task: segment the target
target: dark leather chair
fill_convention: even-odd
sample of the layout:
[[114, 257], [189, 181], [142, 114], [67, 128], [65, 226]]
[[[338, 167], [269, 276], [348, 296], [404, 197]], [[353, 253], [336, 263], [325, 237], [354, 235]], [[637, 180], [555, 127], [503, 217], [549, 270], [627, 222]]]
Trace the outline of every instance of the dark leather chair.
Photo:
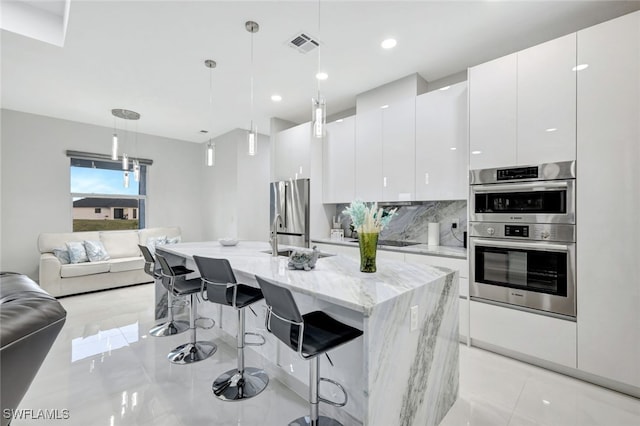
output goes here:
[[[189, 325], [186, 321], [174, 320], [173, 309], [175, 303], [173, 293], [168, 290], [167, 295], [168, 322], [157, 325], [150, 330], [149, 334], [155, 337], [164, 337], [182, 333], [189, 329]], [[162, 275], [159, 266], [156, 265], [156, 261], [147, 246], [138, 245], [145, 261], [144, 271], [155, 280], [162, 279]], [[173, 266], [171, 268], [175, 276], [186, 275], [195, 271], [193, 271], [181, 265]]]
[[[348, 397], [345, 389], [335, 381], [320, 377], [320, 356], [330, 350], [361, 336], [363, 332], [340, 322], [321, 311], [316, 311], [301, 315], [291, 292], [271, 281], [261, 277], [255, 276], [261, 288], [267, 305], [266, 328], [280, 340], [297, 353], [304, 359], [311, 359], [309, 391], [310, 399], [310, 415], [298, 418], [288, 423], [291, 426], [313, 425], [330, 426], [343, 426], [337, 420], [324, 416], [319, 416], [319, 401], [340, 407], [346, 405]], [[344, 394], [344, 401], [336, 402], [325, 399], [319, 396], [319, 389], [320, 381], [330, 382], [339, 388]]]
[[196, 295], [202, 292], [202, 283], [200, 278], [190, 279], [186, 279], [185, 275], [177, 275], [162, 255], [156, 253], [156, 260], [160, 264], [162, 279], [170, 294], [177, 296], [190, 296], [190, 317], [189, 328], [191, 331], [191, 338], [189, 342], [179, 346], [174, 349], [169, 353], [168, 358], [172, 363], [179, 364], [189, 364], [203, 360], [213, 355], [216, 351], [217, 347], [213, 342], [205, 341], [197, 341], [196, 330], [196, 326], [197, 304]]
[[15, 410], [26, 393], [66, 320], [66, 311], [58, 301], [43, 290], [33, 281], [24, 275], [0, 271], [0, 404], [1, 408], [0, 425], [5, 426], [10, 423], [12, 410]]
[[[206, 299], [210, 302], [233, 307], [237, 312], [238, 317], [237, 338], [237, 368], [227, 371], [215, 379], [212, 387], [214, 395], [220, 399], [228, 401], [236, 401], [250, 398], [262, 392], [267, 386], [269, 379], [264, 370], [252, 367], [245, 367], [244, 356], [244, 346], [249, 345], [259, 345], [264, 344], [264, 337], [258, 334], [245, 332], [245, 308], [263, 299], [260, 289], [243, 284], [237, 283], [234, 273], [227, 259], [220, 259], [192, 256], [200, 272], [203, 286], [206, 286]], [[263, 342], [255, 344], [245, 343], [245, 334], [261, 337]]]

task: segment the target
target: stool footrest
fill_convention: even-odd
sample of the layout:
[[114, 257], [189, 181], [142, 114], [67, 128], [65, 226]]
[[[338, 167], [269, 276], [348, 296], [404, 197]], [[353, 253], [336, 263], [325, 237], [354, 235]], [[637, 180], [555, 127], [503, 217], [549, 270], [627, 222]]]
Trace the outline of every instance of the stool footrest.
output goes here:
[[318, 380], [330, 383], [334, 385], [340, 389], [344, 396], [344, 401], [340, 402], [332, 401], [319, 396], [318, 399], [321, 402], [337, 407], [343, 407], [347, 404], [348, 400], [347, 392], [341, 384], [333, 380], [326, 378], [322, 377]]
[[264, 336], [258, 333], [250, 332], [246, 332], [244, 333], [245, 337], [251, 335], [249, 336], [254, 336], [260, 338], [260, 342], [246, 342], [245, 340], [245, 346], [261, 346], [265, 344], [266, 340]]
[[213, 318], [205, 317], [199, 317], [197, 318], [196, 318], [195, 322], [202, 320], [211, 322], [211, 325], [207, 326], [201, 325], [196, 324], [197, 327], [204, 329], [210, 329], [214, 327], [216, 323], [214, 319]]

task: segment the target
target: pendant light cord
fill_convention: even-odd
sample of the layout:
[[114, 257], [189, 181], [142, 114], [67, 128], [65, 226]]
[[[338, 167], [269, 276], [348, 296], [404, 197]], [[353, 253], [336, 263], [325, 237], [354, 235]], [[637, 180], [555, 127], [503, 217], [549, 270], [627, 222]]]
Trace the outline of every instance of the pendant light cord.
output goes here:
[[251, 32], [251, 45], [250, 60], [251, 64], [250, 91], [250, 102], [251, 122], [251, 126], [250, 131], [253, 132], [254, 105], [254, 32]]
[[[321, 15], [320, 0], [318, 0], [317, 8], [318, 14], [318, 38], [320, 38], [321, 26]], [[318, 44], [318, 68], [317, 73], [321, 73], [321, 46], [319, 42]], [[317, 82], [318, 98], [320, 98], [320, 86], [321, 82], [320, 79], [316, 78]]]

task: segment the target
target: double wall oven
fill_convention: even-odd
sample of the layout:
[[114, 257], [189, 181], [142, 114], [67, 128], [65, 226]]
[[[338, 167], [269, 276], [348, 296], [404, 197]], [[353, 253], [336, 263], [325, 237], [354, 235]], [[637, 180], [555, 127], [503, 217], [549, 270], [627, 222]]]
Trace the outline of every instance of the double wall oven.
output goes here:
[[576, 165], [573, 161], [519, 167], [476, 170], [470, 171], [470, 295], [472, 299], [536, 310], [540, 313], [571, 318], [576, 318], [575, 235], [575, 191]]

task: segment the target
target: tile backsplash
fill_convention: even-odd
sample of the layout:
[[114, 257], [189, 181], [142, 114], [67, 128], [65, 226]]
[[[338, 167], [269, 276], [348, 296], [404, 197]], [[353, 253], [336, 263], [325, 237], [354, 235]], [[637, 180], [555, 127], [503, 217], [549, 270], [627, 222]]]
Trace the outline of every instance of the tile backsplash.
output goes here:
[[[440, 230], [440, 246], [463, 246], [463, 232], [467, 230], [467, 200], [455, 200], [453, 201], [435, 201], [415, 202], [408, 206], [398, 206], [397, 214], [380, 234], [380, 239], [393, 240], [400, 240], [427, 243], [428, 239], [428, 223], [438, 221]], [[351, 222], [349, 217], [342, 212], [349, 204], [336, 204], [336, 216], [341, 224], [343, 229], [348, 230]], [[458, 219], [459, 225], [457, 229], [452, 229], [451, 225], [454, 219]], [[388, 209], [393, 207], [384, 207]]]

